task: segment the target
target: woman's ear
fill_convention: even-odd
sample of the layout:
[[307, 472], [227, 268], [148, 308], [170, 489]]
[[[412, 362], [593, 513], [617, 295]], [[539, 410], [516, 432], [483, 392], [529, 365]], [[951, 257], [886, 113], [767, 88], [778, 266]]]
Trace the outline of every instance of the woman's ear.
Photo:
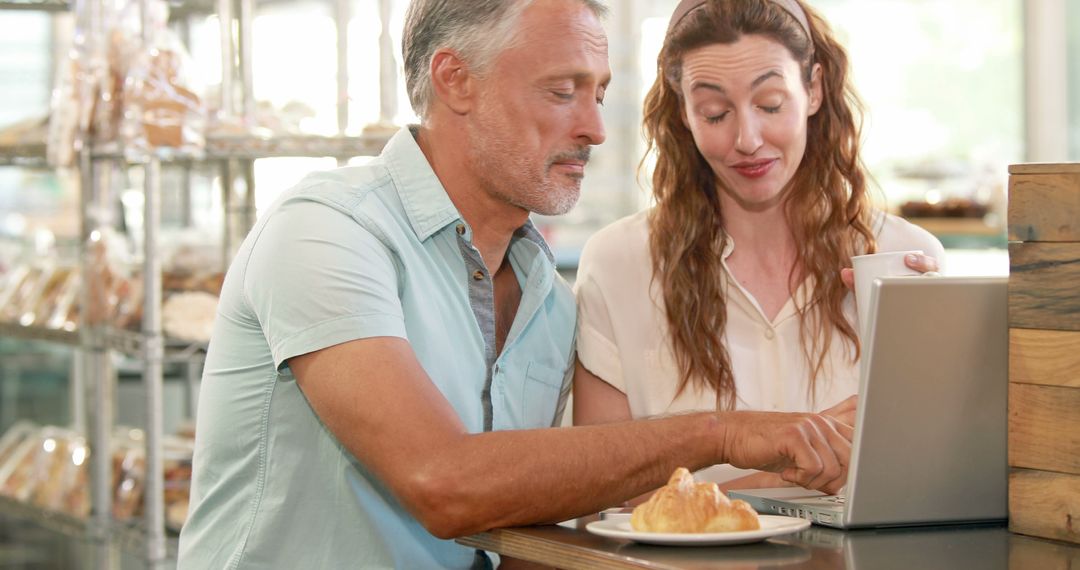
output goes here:
[[436, 99], [457, 114], [467, 114], [474, 104], [475, 87], [475, 77], [469, 73], [469, 68], [455, 51], [444, 48], [435, 52], [432, 57], [430, 73], [433, 90]]
[[820, 63], [815, 63], [812, 69], [812, 73], [809, 88], [809, 103], [808, 116], [812, 116], [819, 110], [823, 100], [822, 81], [822, 68]]

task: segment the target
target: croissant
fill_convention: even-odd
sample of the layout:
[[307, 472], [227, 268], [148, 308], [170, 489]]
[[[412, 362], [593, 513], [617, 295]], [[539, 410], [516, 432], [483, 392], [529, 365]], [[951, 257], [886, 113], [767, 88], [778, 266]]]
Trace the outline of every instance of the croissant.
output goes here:
[[666, 485], [655, 492], [649, 500], [634, 509], [631, 516], [631, 528], [640, 532], [677, 533], [706, 533], [755, 530], [761, 528], [757, 514], [749, 504], [741, 500], [730, 501], [720, 490], [716, 483], [708, 482], [696, 483], [687, 468], [679, 467], [673, 474]]

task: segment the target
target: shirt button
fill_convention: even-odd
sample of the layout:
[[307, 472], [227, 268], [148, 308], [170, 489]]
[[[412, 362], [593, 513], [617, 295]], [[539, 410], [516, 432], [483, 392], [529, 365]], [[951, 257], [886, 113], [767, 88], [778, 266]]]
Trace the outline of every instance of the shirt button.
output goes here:
[[764, 335], [766, 339], [771, 340], [775, 337], [775, 333], [773, 329], [772, 328], [768, 328], [767, 330], [766, 328]]
[[472, 275], [473, 279], [477, 281], [480, 281], [484, 279], [484, 273], [480, 270], [476, 270]]
[[466, 230], [464, 224], [458, 224], [456, 227], [456, 232], [459, 236], [463, 236], [465, 234]]

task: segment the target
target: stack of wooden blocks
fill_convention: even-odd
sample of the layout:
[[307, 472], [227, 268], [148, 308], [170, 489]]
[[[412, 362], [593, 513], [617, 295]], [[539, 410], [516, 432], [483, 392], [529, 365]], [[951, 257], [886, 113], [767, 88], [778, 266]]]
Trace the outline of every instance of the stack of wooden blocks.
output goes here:
[[1010, 166], [1008, 223], [1010, 264], [1009, 299], [1010, 350], [1009, 357], [1009, 501], [1010, 531], [1080, 544], [1080, 164], [1026, 164]]

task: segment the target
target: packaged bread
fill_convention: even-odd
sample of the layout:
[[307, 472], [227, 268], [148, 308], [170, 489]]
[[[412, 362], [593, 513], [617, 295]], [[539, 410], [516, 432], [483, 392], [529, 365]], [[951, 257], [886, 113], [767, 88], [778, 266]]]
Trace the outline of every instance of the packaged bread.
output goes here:
[[62, 511], [65, 496], [72, 482], [74, 467], [72, 459], [72, 453], [76, 446], [81, 446], [85, 451], [85, 441], [79, 443], [82, 438], [73, 432], [53, 427], [47, 427], [42, 430], [42, 445], [37, 455], [34, 470], [35, 484], [29, 498], [31, 503], [46, 510]]
[[84, 437], [77, 437], [71, 442], [62, 489], [59, 510], [76, 517], [85, 518], [89, 516], [91, 507], [89, 484], [89, 460], [91, 451]]
[[665, 533], [710, 533], [755, 530], [760, 529], [760, 523], [756, 512], [745, 501], [728, 499], [714, 482], [695, 482], [691, 473], [685, 468], [679, 467], [673, 474], [666, 485], [655, 492], [649, 500], [635, 508], [631, 516], [631, 526], [635, 531]]
[[24, 308], [32, 304], [41, 285], [48, 275], [48, 267], [42, 264], [33, 264], [17, 268], [11, 272], [3, 287], [4, 291], [0, 292], [0, 320], [17, 323], [22, 315]]
[[2, 471], [4, 466], [11, 458], [19, 446], [28, 439], [30, 439], [39, 428], [31, 422], [20, 420], [11, 426], [0, 439], [0, 471]]
[[18, 445], [0, 470], [0, 495], [22, 501], [26, 501], [33, 490], [33, 486], [35, 482], [34, 471], [37, 455], [41, 445], [41, 440], [36, 433]]
[[48, 277], [44, 279], [39, 291], [27, 310], [21, 315], [19, 322], [25, 326], [45, 326], [49, 320], [59, 308], [60, 304], [65, 297], [71, 297], [72, 291], [70, 284], [75, 274], [74, 268], [69, 266], [58, 266], [49, 273]]
[[170, 436], [165, 438], [163, 445], [164, 463], [164, 499], [166, 511], [166, 523], [169, 528], [179, 531], [185, 522], [189, 503], [192, 471], [192, 460], [194, 448], [194, 440], [177, 436]]
[[43, 324], [46, 328], [70, 331], [74, 331], [78, 323], [78, 306], [80, 299], [80, 292], [82, 280], [79, 270], [72, 270], [72, 274], [63, 287], [59, 291], [55, 300], [55, 304], [52, 308], [51, 313], [44, 313], [45, 320]]
[[140, 430], [119, 428], [113, 439], [112, 450], [113, 500], [112, 513], [115, 520], [127, 520], [136, 516], [141, 512], [143, 492], [146, 474], [144, 437]]
[[168, 5], [160, 0], [148, 0], [146, 6], [150, 13], [151, 43], [129, 64], [123, 90], [124, 112], [122, 131], [126, 143], [138, 148], [166, 147], [191, 149], [205, 147], [206, 107], [200, 96], [190, 58], [179, 39], [167, 28]]

